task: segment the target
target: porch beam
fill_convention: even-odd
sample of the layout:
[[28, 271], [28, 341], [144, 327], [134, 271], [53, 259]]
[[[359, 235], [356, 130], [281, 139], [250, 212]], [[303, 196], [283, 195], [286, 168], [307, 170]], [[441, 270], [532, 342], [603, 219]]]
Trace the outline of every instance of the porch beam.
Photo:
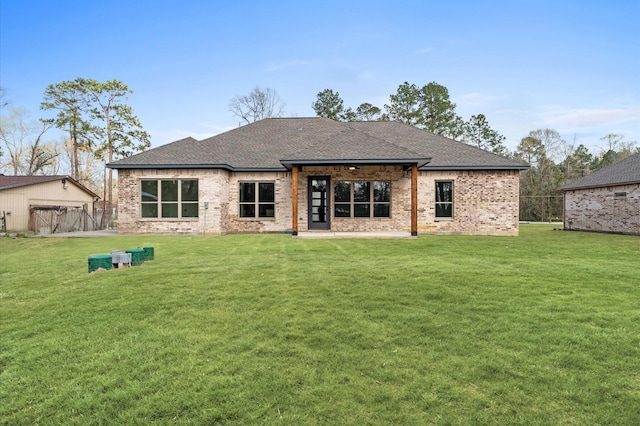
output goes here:
[[417, 232], [418, 216], [417, 212], [418, 200], [418, 168], [417, 164], [412, 164], [411, 171], [411, 236], [417, 236]]
[[297, 237], [298, 233], [298, 166], [293, 165], [292, 170], [292, 197], [291, 195], [292, 203], [292, 235]]

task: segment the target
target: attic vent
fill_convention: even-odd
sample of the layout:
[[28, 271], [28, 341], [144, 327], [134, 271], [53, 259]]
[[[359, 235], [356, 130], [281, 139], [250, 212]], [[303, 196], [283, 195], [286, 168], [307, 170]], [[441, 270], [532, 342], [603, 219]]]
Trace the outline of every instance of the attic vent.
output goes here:
[[626, 198], [627, 194], [627, 192], [618, 192], [614, 193], [614, 198]]

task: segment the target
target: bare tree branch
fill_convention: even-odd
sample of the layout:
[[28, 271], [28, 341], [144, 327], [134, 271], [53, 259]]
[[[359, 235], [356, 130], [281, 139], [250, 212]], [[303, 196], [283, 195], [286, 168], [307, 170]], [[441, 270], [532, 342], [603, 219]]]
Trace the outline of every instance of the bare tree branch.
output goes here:
[[34, 175], [44, 170], [58, 154], [54, 144], [46, 144], [42, 142], [43, 135], [52, 127], [52, 122], [40, 121], [29, 122], [27, 113], [23, 108], [13, 107], [10, 115], [0, 117], [0, 141], [8, 157], [8, 161], [0, 165], [0, 169], [6, 168], [16, 175]]
[[267, 88], [262, 90], [258, 85], [248, 95], [237, 95], [229, 102], [229, 110], [235, 116], [248, 124], [254, 122], [261, 120], [265, 118], [279, 117], [283, 116], [285, 104], [274, 89]]

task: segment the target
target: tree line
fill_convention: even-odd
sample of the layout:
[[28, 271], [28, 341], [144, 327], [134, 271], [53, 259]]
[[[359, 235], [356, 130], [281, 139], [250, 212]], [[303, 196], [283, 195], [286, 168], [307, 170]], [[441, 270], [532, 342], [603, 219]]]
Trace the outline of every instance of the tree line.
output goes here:
[[[126, 157], [150, 147], [150, 137], [126, 101], [132, 92], [125, 83], [118, 80], [98, 81], [94, 79], [77, 78], [73, 80], [50, 85], [45, 89], [41, 109], [56, 115], [36, 120], [29, 120], [27, 112], [21, 107], [10, 107], [3, 90], [1, 107], [9, 110], [9, 114], [3, 114], [0, 124], [0, 156], [3, 160], [2, 168], [16, 175], [59, 174], [63, 167], [69, 171], [68, 175], [100, 194], [98, 172], [100, 163], [106, 176], [106, 162]], [[113, 173], [109, 168], [108, 179], [103, 179], [103, 199], [107, 203], [105, 211], [113, 205]], [[62, 143], [44, 140], [43, 135], [53, 127], [63, 130], [68, 135]]]
[[421, 87], [405, 82], [398, 87], [397, 91], [389, 96], [389, 103], [384, 104], [384, 110], [369, 103], [362, 103], [355, 110], [344, 106], [344, 102], [337, 91], [326, 89], [319, 92], [312, 106], [317, 116], [340, 121], [397, 121], [460, 141], [500, 155], [518, 160], [529, 165], [530, 169], [520, 172], [520, 219], [531, 221], [551, 221], [562, 219], [562, 197], [558, 189], [565, 184], [640, 151], [635, 141], [625, 141], [623, 135], [611, 133], [601, 137], [606, 149], [599, 153], [591, 153], [585, 145], [566, 141], [554, 129], [536, 129], [526, 135], [512, 153], [504, 145], [505, 137], [490, 127], [485, 114], [472, 115], [466, 122], [455, 112], [456, 104], [450, 100], [447, 88], [434, 82]]
[[626, 141], [623, 135], [611, 133], [600, 138], [604, 145], [603, 150], [599, 153], [591, 153], [587, 147], [582, 144], [576, 145], [576, 137], [572, 142], [564, 140], [557, 131], [550, 129], [540, 129], [531, 132], [523, 138], [511, 157], [529, 164], [530, 168], [520, 173], [520, 220], [533, 221], [557, 221], [563, 218], [563, 200], [559, 188], [563, 185], [623, 159], [640, 151], [635, 141]]
[[340, 121], [396, 121], [453, 139], [459, 140], [482, 149], [502, 155], [507, 154], [507, 149], [504, 143], [505, 137], [490, 127], [487, 119], [484, 114], [473, 115], [466, 121], [456, 113], [456, 104], [451, 101], [447, 88], [435, 82], [431, 82], [421, 87], [405, 82], [400, 85], [395, 93], [389, 96], [389, 103], [384, 104], [384, 113], [381, 108], [366, 102], [359, 105], [355, 110], [350, 107], [345, 107], [343, 101], [338, 92], [331, 89], [326, 89], [318, 93], [316, 101], [311, 105], [317, 116], [324, 117]]
[[[0, 170], [18, 175], [59, 174], [62, 169], [69, 170], [68, 174], [94, 191], [99, 192], [98, 182], [102, 181], [104, 198], [111, 206], [113, 184], [111, 168], [106, 179], [106, 163], [146, 149], [150, 146], [150, 137], [126, 102], [132, 91], [120, 80], [99, 81], [92, 79], [79, 78], [47, 86], [40, 109], [56, 115], [32, 121], [24, 109], [10, 106], [3, 89], [0, 87], [0, 109], [10, 111], [0, 117]], [[317, 116], [340, 121], [397, 121], [475, 146], [479, 148], [529, 164], [530, 168], [520, 174], [520, 220], [547, 221], [562, 218], [562, 201], [558, 189], [564, 184], [622, 159], [640, 150], [635, 141], [626, 141], [622, 135], [612, 133], [601, 137], [605, 147], [600, 153], [592, 153], [583, 145], [565, 141], [554, 129], [536, 129], [525, 135], [512, 153], [505, 147], [505, 137], [491, 127], [483, 113], [473, 115], [466, 121], [458, 115], [447, 88], [434, 82], [421, 86], [404, 82], [381, 108], [365, 101], [355, 108], [345, 106], [339, 92], [329, 89], [320, 90], [311, 105]], [[256, 87], [248, 94], [234, 97], [229, 104], [229, 111], [246, 124], [266, 118], [283, 116], [285, 103], [274, 89]], [[53, 127], [64, 130], [68, 136], [61, 142], [45, 141], [44, 134]]]
[[[484, 114], [472, 115], [466, 122], [455, 112], [456, 104], [451, 101], [447, 88], [434, 82], [421, 87], [404, 81], [389, 98], [389, 103], [384, 105], [384, 110], [367, 102], [361, 104], [356, 108], [346, 107], [338, 91], [327, 89], [320, 91], [311, 106], [318, 117], [323, 117], [339, 121], [397, 121], [473, 145], [504, 156], [509, 152], [504, 144], [505, 137], [491, 128]], [[229, 102], [229, 111], [243, 123], [248, 124], [266, 118], [283, 116], [284, 103], [275, 90], [270, 88], [262, 89], [257, 85], [252, 91], [245, 95], [237, 95]]]

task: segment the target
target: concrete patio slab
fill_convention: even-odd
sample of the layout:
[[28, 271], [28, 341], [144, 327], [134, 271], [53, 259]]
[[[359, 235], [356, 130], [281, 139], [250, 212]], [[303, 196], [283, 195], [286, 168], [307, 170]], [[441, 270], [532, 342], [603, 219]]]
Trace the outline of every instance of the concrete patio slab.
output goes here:
[[338, 239], [342, 238], [361, 239], [416, 239], [416, 236], [412, 236], [410, 232], [396, 231], [364, 231], [342, 232], [316, 231], [307, 231], [303, 232], [299, 232], [298, 235], [292, 238], [307, 239]]

